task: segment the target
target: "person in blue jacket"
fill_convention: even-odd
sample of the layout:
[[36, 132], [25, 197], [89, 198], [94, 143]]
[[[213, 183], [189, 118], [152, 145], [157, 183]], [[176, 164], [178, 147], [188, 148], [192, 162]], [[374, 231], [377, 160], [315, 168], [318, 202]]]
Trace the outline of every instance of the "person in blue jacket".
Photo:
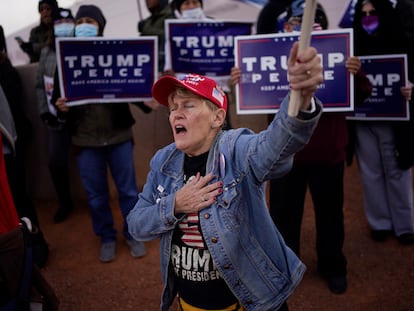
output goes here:
[[168, 310], [177, 295], [180, 310], [287, 310], [286, 300], [300, 282], [306, 267], [286, 245], [270, 217], [266, 203], [265, 188], [267, 180], [286, 174], [291, 168], [294, 154], [310, 139], [321, 113], [321, 104], [313, 95], [322, 80], [322, 68], [316, 49], [308, 48], [302, 53], [298, 53], [298, 44], [295, 43], [290, 53], [288, 68], [291, 89], [300, 91], [298, 102], [300, 109], [298, 116], [287, 116], [289, 95], [284, 99], [279, 112], [267, 129], [257, 134], [245, 128], [234, 130], [222, 130], [227, 111], [227, 97], [212, 79], [196, 74], [189, 74], [180, 79], [170, 76], [161, 77], [153, 86], [153, 97], [161, 104], [169, 108], [169, 119], [175, 142], [158, 151], [151, 161], [150, 170], [146, 183], [137, 203], [127, 216], [129, 232], [138, 242], [160, 238], [161, 271], [164, 287], [162, 295], [161, 310]]

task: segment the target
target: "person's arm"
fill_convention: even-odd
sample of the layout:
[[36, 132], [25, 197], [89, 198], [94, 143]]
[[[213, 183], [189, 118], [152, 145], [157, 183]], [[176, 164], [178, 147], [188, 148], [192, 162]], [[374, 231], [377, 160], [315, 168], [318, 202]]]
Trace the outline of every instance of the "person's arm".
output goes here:
[[401, 93], [404, 98], [406, 101], [410, 101], [411, 99], [412, 94], [412, 90], [413, 86], [411, 82], [407, 82], [409, 83], [405, 86], [402, 86], [401, 89]]
[[355, 95], [355, 101], [356, 105], [362, 104], [367, 98], [371, 96], [372, 89], [372, 85], [365, 73], [361, 68], [361, 62], [359, 58], [355, 56], [351, 56], [346, 61], [346, 67], [349, 72], [354, 75]]
[[163, 234], [174, 229], [180, 219], [180, 215], [176, 216], [174, 211], [175, 205], [175, 193], [168, 193], [163, 184], [159, 180], [159, 164], [162, 157], [163, 150], [157, 152], [150, 162], [150, 171], [143, 189], [139, 196], [137, 203], [127, 216], [127, 220], [129, 231], [133, 238], [139, 241], [147, 241], [159, 238]]
[[30, 34], [29, 41], [28, 43], [31, 45], [30, 49], [28, 53], [32, 62], [36, 62], [39, 61], [41, 50], [46, 46], [47, 42], [47, 40], [41, 38], [44, 36], [37, 32], [33, 29]]
[[35, 85], [39, 115], [41, 116], [49, 112], [47, 104], [47, 98], [45, 92], [44, 78], [46, 63], [46, 50], [43, 50], [41, 54], [41, 55], [37, 69], [36, 76], [36, 81]]
[[196, 212], [209, 206], [215, 202], [217, 196], [222, 193], [222, 181], [218, 181], [210, 183], [215, 177], [211, 174], [204, 176], [197, 175], [193, 180], [188, 182], [175, 192], [164, 188], [170, 181], [166, 180], [166, 176], [161, 176], [159, 166], [169, 154], [169, 149], [161, 149], [154, 157], [151, 161], [149, 174], [147, 180], [135, 206], [129, 213], [127, 217], [129, 232], [136, 240], [145, 241], [156, 239], [165, 233], [173, 230], [179, 221], [184, 217], [185, 213]]
[[17, 37], [15, 38], [17, 41], [21, 49], [29, 56], [30, 60], [30, 62], [34, 62], [35, 60], [35, 56], [33, 52], [33, 46], [32, 42], [31, 42], [36, 35], [35, 36], [35, 32], [36, 28], [32, 28], [30, 33], [29, 40], [30, 41], [25, 42], [21, 37]]
[[[319, 100], [313, 96], [319, 84], [323, 81], [321, 61], [317, 55], [317, 51], [313, 48], [308, 48], [302, 53], [298, 54], [297, 43], [295, 43], [292, 48], [288, 63], [288, 72], [291, 89], [300, 91], [300, 95], [297, 98], [300, 108], [300, 113], [295, 117], [288, 115], [288, 109], [290, 98], [290, 92], [285, 98], [282, 103], [278, 112], [266, 130], [261, 132], [257, 135], [242, 135], [237, 142], [239, 147], [238, 154], [240, 162], [249, 167], [259, 182], [282, 176], [288, 172], [291, 168], [294, 154], [302, 148], [310, 139], [316, 126], [322, 111], [322, 106]], [[247, 167], [243, 167], [242, 170], [247, 170]]]
[[228, 80], [228, 85], [231, 90], [236, 84], [240, 82], [241, 75], [241, 71], [239, 67], [232, 67], [231, 69], [230, 76]]

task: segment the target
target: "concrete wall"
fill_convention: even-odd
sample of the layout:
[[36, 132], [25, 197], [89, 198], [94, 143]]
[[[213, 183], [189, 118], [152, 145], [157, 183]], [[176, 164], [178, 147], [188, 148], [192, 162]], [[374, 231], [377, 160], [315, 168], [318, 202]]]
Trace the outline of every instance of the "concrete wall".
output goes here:
[[[24, 89], [24, 112], [31, 122], [33, 128], [32, 139], [27, 146], [26, 154], [27, 186], [29, 194], [35, 199], [46, 200], [51, 200], [55, 198], [55, 194], [51, 180], [47, 164], [47, 131], [38, 114], [35, 90], [35, 81], [37, 64], [16, 66], [22, 80]], [[157, 150], [173, 141], [168, 121], [168, 117], [167, 110], [163, 107], [148, 114], [143, 113], [139, 108], [131, 105], [131, 110], [135, 118], [136, 122], [133, 128], [135, 144], [134, 154], [137, 182], [140, 189], [145, 182], [149, 167], [149, 163], [151, 158]], [[245, 116], [236, 115], [235, 109], [234, 105], [230, 107], [230, 116], [233, 127], [248, 127], [255, 131], [258, 131], [265, 128], [267, 123], [267, 117], [263, 115]], [[76, 163], [72, 153], [70, 166], [71, 172], [71, 180], [73, 195], [76, 199], [85, 199], [85, 193], [80, 181]], [[117, 195], [112, 181], [109, 177], [110, 188], [112, 197]]]

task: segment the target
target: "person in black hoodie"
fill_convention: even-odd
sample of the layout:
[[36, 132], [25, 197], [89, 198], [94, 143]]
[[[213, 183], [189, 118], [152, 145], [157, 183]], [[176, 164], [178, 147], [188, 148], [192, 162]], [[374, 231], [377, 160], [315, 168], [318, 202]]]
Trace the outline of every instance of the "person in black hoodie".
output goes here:
[[[377, 241], [383, 241], [391, 235], [395, 235], [401, 244], [414, 244], [414, 219], [412, 179], [412, 173], [410, 168], [400, 166], [399, 159], [399, 148], [397, 141], [404, 141], [411, 144], [412, 137], [398, 138], [398, 129], [402, 122], [390, 121], [359, 121], [355, 123], [356, 141], [355, 150], [360, 172], [364, 197], [365, 212], [371, 229], [371, 238]], [[389, 1], [379, 0], [359, 0], [356, 5], [353, 25], [355, 54], [359, 56], [368, 55], [402, 54], [407, 52], [407, 46], [402, 24], [396, 10]], [[401, 90], [402, 96], [407, 100], [411, 99], [412, 86], [403, 86]]]

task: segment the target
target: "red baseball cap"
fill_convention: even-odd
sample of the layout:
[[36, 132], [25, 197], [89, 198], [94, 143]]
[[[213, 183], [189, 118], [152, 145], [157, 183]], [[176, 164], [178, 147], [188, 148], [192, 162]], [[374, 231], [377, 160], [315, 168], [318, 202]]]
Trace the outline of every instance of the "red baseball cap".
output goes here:
[[219, 107], [227, 111], [227, 97], [223, 90], [218, 86], [214, 80], [201, 75], [193, 74], [188, 74], [179, 79], [172, 76], [165, 76], [157, 80], [152, 87], [152, 95], [159, 103], [168, 107], [168, 96], [179, 86], [180, 86], [200, 96], [209, 100]]

